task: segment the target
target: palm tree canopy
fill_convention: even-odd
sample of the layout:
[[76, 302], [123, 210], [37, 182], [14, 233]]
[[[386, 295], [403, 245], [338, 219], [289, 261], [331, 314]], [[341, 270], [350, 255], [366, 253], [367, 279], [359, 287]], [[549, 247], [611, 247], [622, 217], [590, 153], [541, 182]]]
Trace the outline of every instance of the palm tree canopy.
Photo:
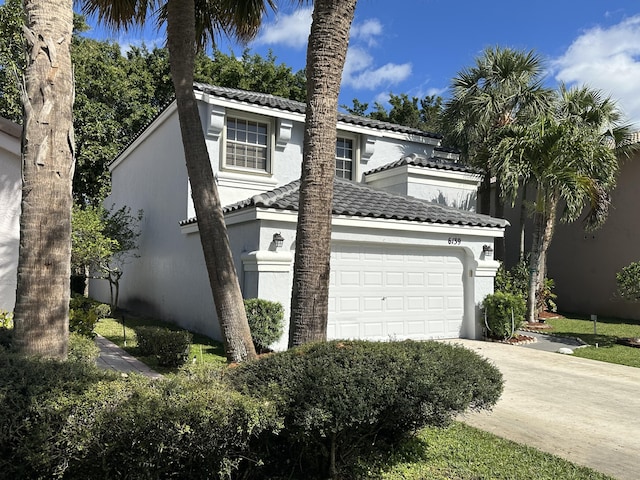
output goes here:
[[491, 142], [492, 132], [501, 127], [515, 123], [521, 118], [533, 115], [545, 109], [549, 103], [550, 91], [542, 87], [544, 65], [541, 57], [532, 51], [524, 52], [508, 48], [490, 47], [485, 50], [473, 67], [463, 69], [451, 82], [451, 98], [445, 105], [444, 111], [445, 127], [448, 140], [460, 148], [467, 159], [477, 165], [485, 167], [488, 160], [486, 150], [487, 144]]
[[502, 139], [491, 154], [496, 158], [505, 196], [513, 201], [517, 195], [519, 187], [528, 180], [535, 181], [539, 190], [537, 209], [546, 209], [545, 198], [552, 196], [563, 202], [562, 221], [574, 221], [579, 217], [586, 204], [591, 207], [585, 220], [587, 227], [594, 228], [602, 224], [606, 218], [609, 204], [609, 193], [615, 186], [618, 168], [617, 149], [629, 133], [629, 127], [620, 125], [621, 113], [612, 99], [604, 96], [600, 91], [584, 87], [567, 88], [562, 84], [555, 97], [553, 108], [526, 124], [506, 126], [502, 131]]
[[[254, 38], [268, 9], [275, 11], [277, 7], [274, 0], [196, 0], [195, 4], [196, 36], [197, 47], [203, 48], [208, 45], [215, 45], [216, 36], [222, 34], [245, 43]], [[83, 4], [83, 14], [88, 15], [96, 15], [99, 22], [114, 30], [119, 29], [128, 30], [144, 24], [151, 19], [155, 21], [158, 29], [167, 22], [167, 0], [85, 0]]]

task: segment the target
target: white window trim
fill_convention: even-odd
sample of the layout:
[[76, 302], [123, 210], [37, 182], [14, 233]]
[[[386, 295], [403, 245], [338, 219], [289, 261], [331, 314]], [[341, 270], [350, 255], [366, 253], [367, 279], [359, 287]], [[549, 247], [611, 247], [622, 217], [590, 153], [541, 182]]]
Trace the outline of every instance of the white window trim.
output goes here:
[[[220, 137], [220, 172], [232, 172], [250, 175], [261, 176], [272, 176], [273, 172], [273, 162], [275, 146], [275, 132], [274, 123], [272, 118], [234, 110], [227, 110], [225, 117], [223, 130]], [[267, 149], [266, 170], [261, 170], [234, 166], [226, 164], [227, 150], [227, 120], [230, 118], [261, 123], [267, 125]]]
[[343, 138], [351, 141], [353, 150], [352, 169], [352, 176], [351, 181], [359, 182], [361, 151], [360, 138], [358, 134], [353, 133], [344, 131], [337, 131], [336, 142], [339, 138]]

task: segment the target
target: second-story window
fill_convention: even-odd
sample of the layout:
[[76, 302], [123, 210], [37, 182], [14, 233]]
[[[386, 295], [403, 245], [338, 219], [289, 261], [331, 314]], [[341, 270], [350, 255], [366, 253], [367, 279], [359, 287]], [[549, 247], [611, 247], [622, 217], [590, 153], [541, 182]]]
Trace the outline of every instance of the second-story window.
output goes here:
[[354, 153], [354, 143], [352, 139], [342, 137], [338, 137], [336, 144], [336, 177], [352, 180], [353, 178]]
[[269, 131], [268, 124], [246, 119], [229, 117], [227, 120], [226, 141], [226, 165], [230, 167], [235, 167], [254, 170], [264, 171], [268, 171], [268, 149]]

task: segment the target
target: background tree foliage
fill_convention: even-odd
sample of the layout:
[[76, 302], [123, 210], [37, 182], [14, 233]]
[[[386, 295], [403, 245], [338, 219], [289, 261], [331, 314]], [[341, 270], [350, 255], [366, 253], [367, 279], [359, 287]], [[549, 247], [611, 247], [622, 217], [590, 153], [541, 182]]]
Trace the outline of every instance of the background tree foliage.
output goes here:
[[442, 128], [442, 118], [443, 100], [442, 96], [430, 95], [420, 98], [414, 96], [410, 97], [405, 93], [398, 95], [390, 93], [388, 101], [390, 105], [389, 110], [381, 102], [374, 102], [373, 109], [369, 111], [369, 104], [361, 102], [357, 99], [353, 99], [352, 106], [341, 105], [342, 109], [353, 115], [364, 116], [377, 120], [383, 121], [418, 129], [429, 132], [440, 132]]
[[[131, 47], [124, 55], [118, 42], [92, 40], [85, 33], [90, 29], [82, 15], [75, 15], [72, 50], [76, 90], [74, 109], [74, 124], [76, 144], [76, 169], [73, 182], [74, 200], [83, 205], [98, 205], [109, 192], [110, 182], [107, 165], [158, 113], [174, 96], [169, 70], [168, 53], [165, 48]], [[214, 49], [212, 56], [201, 53], [196, 56], [195, 81], [271, 94], [299, 101], [305, 101], [306, 81], [304, 71], [294, 72], [286, 65], [276, 63], [276, 57], [271, 53], [265, 58], [246, 50], [237, 58]], [[0, 29], [3, 33], [0, 39], [0, 115], [22, 125], [22, 110], [19, 95], [18, 73], [24, 70], [23, 42], [21, 28], [24, 21], [21, 0], [7, 0], [0, 7]]]

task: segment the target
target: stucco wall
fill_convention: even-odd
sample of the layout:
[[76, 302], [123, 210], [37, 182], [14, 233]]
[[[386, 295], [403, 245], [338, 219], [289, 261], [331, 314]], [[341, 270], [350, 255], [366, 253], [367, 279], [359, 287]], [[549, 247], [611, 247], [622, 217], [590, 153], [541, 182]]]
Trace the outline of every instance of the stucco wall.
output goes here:
[[19, 230], [21, 191], [20, 139], [13, 134], [9, 134], [0, 130], [0, 311], [12, 311], [15, 303], [19, 241]]
[[640, 202], [640, 191], [637, 186], [640, 175], [640, 154], [636, 154], [633, 159], [622, 162], [616, 189], [612, 192], [609, 216], [604, 226], [593, 232], [585, 232], [581, 220], [571, 224], [558, 224], [548, 255], [548, 275], [555, 280], [558, 306], [563, 311], [635, 319], [640, 319], [640, 304], [632, 304], [615, 299], [615, 273], [632, 262], [640, 261], [640, 217], [638, 213]]
[[[271, 171], [267, 174], [259, 174], [224, 168], [222, 161], [224, 140], [223, 121], [228, 115], [242, 115], [241, 109], [226, 106], [211, 105], [200, 101], [199, 106], [212, 166], [218, 180], [218, 186], [222, 204], [227, 205], [243, 200], [257, 194], [291, 182], [300, 178], [304, 129], [304, 116], [287, 113], [291, 128], [285, 133], [290, 136], [286, 142], [281, 140], [280, 133], [279, 112], [266, 110], [260, 115], [250, 112], [251, 118], [257, 118], [270, 123], [272, 132]], [[354, 180], [363, 181], [363, 174], [368, 171], [398, 160], [403, 156], [413, 153], [431, 155], [437, 139], [417, 139], [411, 140], [398, 138], [398, 133], [389, 138], [381, 131], [341, 123], [338, 127], [338, 134], [353, 137], [359, 161], [355, 167]], [[218, 126], [207, 128], [206, 125], [211, 123], [212, 110], [217, 117]], [[192, 201], [188, 198], [188, 217], [195, 216]], [[404, 194], [407, 192], [395, 191]]]

